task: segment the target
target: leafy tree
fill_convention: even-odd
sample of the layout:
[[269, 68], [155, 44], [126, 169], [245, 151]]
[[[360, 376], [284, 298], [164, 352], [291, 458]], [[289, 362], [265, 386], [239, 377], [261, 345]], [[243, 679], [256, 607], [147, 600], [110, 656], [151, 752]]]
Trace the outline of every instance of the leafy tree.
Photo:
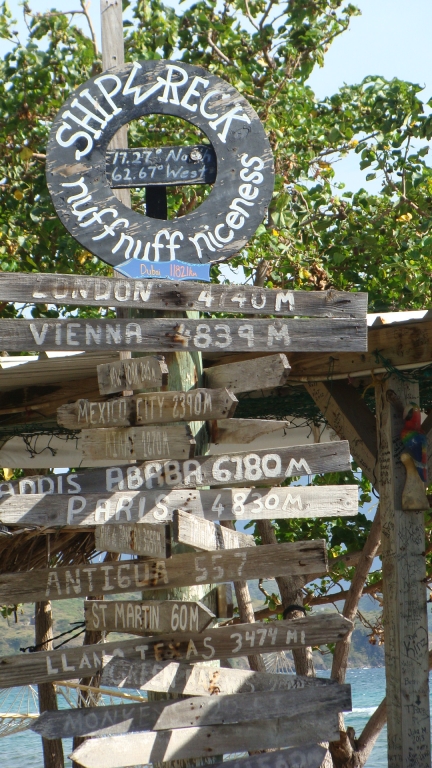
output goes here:
[[[309, 290], [337, 289], [369, 291], [371, 310], [424, 308], [431, 300], [432, 252], [432, 174], [427, 162], [428, 142], [432, 135], [432, 115], [426, 114], [419, 84], [368, 76], [361, 84], [345, 86], [332, 96], [319, 101], [306, 81], [315, 67], [323, 64], [326, 51], [336, 37], [344, 32], [358, 9], [339, 0], [223, 0], [200, 0], [187, 10], [175, 10], [159, 0], [123, 0], [132, 20], [125, 24], [126, 59], [173, 58], [203, 66], [233, 84], [251, 102], [266, 127], [276, 160], [276, 187], [268, 218], [245, 249], [232, 261], [250, 275], [264, 257], [269, 264], [267, 285]], [[11, 50], [0, 62], [0, 270], [13, 271], [109, 274], [109, 269], [74, 241], [59, 222], [48, 194], [44, 172], [45, 150], [50, 123], [70, 93], [81, 83], [101, 71], [101, 62], [91, 24], [86, 35], [76, 24], [77, 13], [89, 17], [84, 0], [74, 13], [55, 10], [45, 14], [34, 14], [28, 2], [22, 6], [29, 32], [26, 41], [19, 41], [6, 0], [0, 5], [0, 35], [12, 42]], [[371, 525], [363, 514], [353, 520], [279, 522], [279, 540], [326, 537], [331, 557], [361, 548]], [[130, 125], [130, 146], [154, 146], [156, 136], [164, 143], [197, 141], [197, 130], [174, 119], [156, 117]], [[357, 155], [361, 169], [368, 169], [365, 188], [352, 192], [335, 183], [334, 164], [350, 153]], [[210, 190], [204, 187], [177, 187], [169, 193], [169, 215], [181, 214], [197, 205]], [[313, 599], [325, 601], [330, 586], [352, 576], [352, 571], [337, 560], [329, 582], [318, 584]], [[352, 474], [314, 479], [318, 482], [352, 482]], [[132, 206], [139, 210], [143, 203], [143, 191], [133, 190]], [[379, 193], [367, 191], [367, 182], [378, 178], [382, 185]], [[0, 306], [1, 316], [13, 316], [18, 311], [10, 304]], [[57, 314], [42, 304], [33, 308], [34, 315]], [[359, 480], [364, 501], [370, 492], [366, 480]], [[370, 586], [381, 578], [379, 573], [369, 577]], [[218, 267], [212, 267], [212, 278], [218, 279]]]

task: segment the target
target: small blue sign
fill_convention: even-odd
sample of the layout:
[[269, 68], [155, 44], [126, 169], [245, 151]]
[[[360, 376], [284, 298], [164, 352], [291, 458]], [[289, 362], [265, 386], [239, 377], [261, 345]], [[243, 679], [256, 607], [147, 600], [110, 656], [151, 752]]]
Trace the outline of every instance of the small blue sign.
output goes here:
[[204, 264], [190, 264], [177, 260], [152, 262], [135, 258], [130, 259], [115, 267], [115, 270], [127, 277], [137, 279], [145, 279], [154, 278], [167, 279], [175, 281], [190, 280], [198, 280], [210, 282], [210, 263]]

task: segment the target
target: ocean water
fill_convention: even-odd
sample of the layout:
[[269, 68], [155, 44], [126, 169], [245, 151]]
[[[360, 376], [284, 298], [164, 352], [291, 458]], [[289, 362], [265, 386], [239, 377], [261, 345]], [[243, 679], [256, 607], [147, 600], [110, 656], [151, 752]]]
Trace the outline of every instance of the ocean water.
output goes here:
[[[346, 718], [346, 723], [354, 728], [358, 737], [370, 716], [381, 701], [385, 694], [385, 673], [383, 668], [364, 668], [362, 669], [349, 669], [347, 675], [347, 682], [352, 685], [353, 711]], [[43, 768], [41, 741], [40, 737], [28, 730], [21, 733], [8, 736], [0, 739], [0, 768]], [[367, 768], [386, 768], [387, 760], [386, 729], [381, 732], [367, 764]], [[70, 738], [63, 741], [65, 755], [71, 754], [72, 746]], [[7, 708], [5, 700], [0, 698], [0, 711], [4, 712]], [[66, 765], [70, 768], [71, 762], [66, 759]]]

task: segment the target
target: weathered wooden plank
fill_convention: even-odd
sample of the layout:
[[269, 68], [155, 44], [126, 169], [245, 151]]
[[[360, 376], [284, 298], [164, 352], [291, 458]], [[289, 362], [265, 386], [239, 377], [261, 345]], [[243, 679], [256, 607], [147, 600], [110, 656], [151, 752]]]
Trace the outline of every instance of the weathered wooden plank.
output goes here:
[[168, 382], [168, 368], [163, 357], [147, 357], [127, 359], [97, 365], [97, 375], [100, 394], [105, 395], [121, 392], [125, 390], [166, 387]]
[[119, 735], [108, 738], [96, 738], [87, 740], [72, 753], [71, 757], [85, 768], [115, 768], [146, 763], [150, 761], [159, 762], [230, 753], [276, 748], [299, 745], [314, 738], [323, 741], [338, 739], [338, 713], [324, 710], [312, 715], [305, 715], [300, 719], [283, 718], [243, 724], [197, 727], [167, 731]]
[[123, 688], [147, 690], [159, 692], [169, 692], [186, 695], [212, 696], [224, 694], [247, 693], [283, 690], [302, 690], [307, 687], [317, 687], [335, 685], [335, 681], [328, 678], [299, 676], [291, 674], [281, 674], [261, 673], [250, 670], [215, 667], [200, 663], [191, 665], [170, 661], [158, 663], [106, 656], [107, 662], [103, 668], [101, 685]]
[[425, 516], [422, 510], [406, 512], [402, 508], [402, 494], [406, 479], [406, 472], [400, 458], [404, 450], [400, 437], [404, 422], [402, 414], [394, 404], [394, 394], [403, 406], [419, 401], [418, 382], [402, 380], [395, 374], [376, 385], [378, 457], [382, 546], [386, 676], [387, 699], [388, 768], [414, 765], [418, 768], [430, 767], [431, 761], [429, 679], [428, 620], [426, 585], [427, 581], [425, 554]]
[[234, 392], [245, 392], [282, 386], [287, 380], [291, 369], [286, 355], [280, 354], [270, 355], [241, 361], [213, 366], [204, 370], [205, 380], [208, 386], [213, 388], [225, 387]]
[[301, 744], [301, 746], [279, 750], [273, 750], [263, 753], [258, 753], [234, 760], [228, 760], [221, 763], [213, 764], [215, 768], [321, 768], [328, 750], [317, 744]]
[[255, 546], [255, 541], [252, 535], [231, 530], [189, 513], [182, 510], [175, 510], [173, 517], [173, 536], [175, 541], [195, 547], [197, 549], [208, 551], [215, 550]]
[[260, 437], [271, 434], [278, 431], [287, 429], [289, 422], [280, 420], [249, 419], [235, 418], [212, 422], [210, 432], [211, 438], [211, 442], [217, 444], [236, 444], [240, 445], [250, 443]]
[[50, 599], [61, 600], [79, 596], [111, 594], [140, 591], [144, 588], [154, 588], [184, 587], [199, 584], [213, 584], [245, 579], [301, 575], [305, 584], [317, 574], [327, 571], [325, 540], [315, 540], [296, 543], [286, 543], [221, 551], [215, 554], [205, 552], [200, 554], [190, 553], [177, 555], [167, 560], [121, 561], [114, 563], [94, 563], [75, 566], [0, 574], [0, 604], [12, 604]]
[[211, 145], [198, 144], [186, 146], [166, 146], [154, 148], [137, 148], [112, 151], [107, 149], [105, 156], [106, 160], [106, 173], [108, 182], [112, 189], [153, 186], [174, 186], [188, 184], [213, 184], [216, 179], [216, 168], [217, 164], [215, 151]]
[[0, 657], [0, 688], [80, 677], [93, 675], [102, 668], [104, 655], [123, 655], [130, 660], [155, 661], [177, 660], [181, 662], [193, 662], [250, 655], [251, 648], [262, 653], [287, 650], [299, 647], [319, 645], [340, 640], [353, 627], [352, 623], [335, 613], [330, 615], [311, 616], [293, 621], [278, 621], [267, 623], [246, 624], [207, 629], [202, 633], [179, 632], [175, 633], [85, 646], [10, 656]]
[[[71, 404], [62, 405], [57, 411], [57, 422], [68, 429], [77, 429], [107, 427], [125, 427], [199, 420], [226, 420], [230, 423], [238, 402], [237, 398], [226, 389], [195, 389], [185, 392], [162, 392], [115, 398], [101, 402], [93, 402], [86, 400], [80, 400]], [[119, 361], [123, 363], [134, 362], [134, 358], [130, 361]], [[223, 426], [220, 424], [220, 430], [223, 435]]]
[[5, 484], [0, 486], [0, 522], [6, 525], [33, 525], [76, 528], [144, 522], [149, 523], [171, 522], [177, 509], [190, 513], [205, 520], [270, 519], [353, 516], [358, 513], [358, 486], [296, 486], [265, 488], [247, 488], [203, 490], [166, 490], [164, 494], [159, 491], [132, 491], [77, 494], [33, 493], [31, 489], [49, 491], [49, 486], [43, 482], [46, 478], [26, 478], [31, 485], [22, 486], [21, 492], [5, 489]]
[[192, 310], [228, 313], [267, 314], [279, 316], [291, 316], [365, 318], [367, 310], [367, 294], [337, 291], [333, 289], [326, 291], [288, 291], [260, 288], [244, 285], [225, 285], [213, 284], [205, 285], [195, 282], [172, 282], [153, 280], [131, 280], [123, 278], [112, 278], [54, 274], [0, 273], [0, 301], [6, 301], [112, 307], [117, 306], [165, 310]]
[[186, 459], [194, 457], [196, 443], [188, 424], [175, 424], [174, 425], [147, 427], [111, 428], [85, 429], [81, 431], [81, 445], [84, 459], [95, 460], [99, 459], [104, 460], [118, 459], [122, 460], [177, 459]]
[[244, 319], [202, 320], [162, 318], [154, 319], [93, 320], [61, 319], [53, 321], [18, 319], [0, 319], [0, 348], [13, 351], [51, 351], [59, 350], [90, 351], [112, 349], [114, 344], [119, 349], [127, 349], [131, 351], [168, 352], [172, 351], [243, 352], [263, 351], [267, 352], [312, 352], [367, 351], [367, 328], [365, 320], [319, 318], [319, 322], [311, 319]]
[[102, 551], [165, 558], [171, 555], [169, 528], [163, 525], [154, 525], [145, 523], [131, 524], [124, 523], [116, 526], [108, 526], [98, 525], [95, 529], [95, 546], [97, 550]]
[[351, 711], [351, 694], [350, 685], [336, 685], [317, 688], [306, 688], [299, 690], [221, 695], [216, 697], [198, 696], [190, 699], [172, 702], [163, 701], [99, 707], [95, 710], [81, 709], [45, 713], [32, 724], [31, 728], [45, 738], [71, 738], [75, 736], [107, 736], [151, 730], [158, 731], [195, 726], [220, 725], [276, 719], [282, 715], [288, 719], [314, 714], [317, 708], [339, 712]]
[[133, 601], [91, 600], [84, 603], [85, 620], [87, 629], [93, 631], [109, 631], [126, 632], [132, 634], [166, 633], [179, 631], [201, 632], [215, 619], [215, 615], [204, 605], [200, 602], [168, 600]]
[[6, 494], [44, 493], [78, 494], [157, 489], [161, 491], [176, 488], [192, 488], [210, 485], [215, 487], [224, 485], [237, 486], [247, 483], [265, 485], [283, 481], [287, 477], [303, 476], [336, 471], [345, 471], [351, 468], [349, 445], [347, 441], [334, 442], [258, 450], [251, 452], [240, 452], [198, 457], [183, 462], [172, 459], [165, 461], [156, 460], [138, 465], [123, 467], [112, 466], [107, 468], [78, 471], [74, 473], [25, 478], [15, 481], [0, 483], [0, 499]]

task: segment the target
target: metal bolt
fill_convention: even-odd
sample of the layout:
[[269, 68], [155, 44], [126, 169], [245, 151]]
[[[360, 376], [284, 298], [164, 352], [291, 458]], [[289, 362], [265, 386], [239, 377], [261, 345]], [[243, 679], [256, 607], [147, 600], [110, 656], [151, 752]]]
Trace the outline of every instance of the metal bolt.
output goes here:
[[197, 149], [193, 149], [190, 154], [190, 158], [193, 162], [197, 162], [202, 161], [203, 157], [202, 153]]

